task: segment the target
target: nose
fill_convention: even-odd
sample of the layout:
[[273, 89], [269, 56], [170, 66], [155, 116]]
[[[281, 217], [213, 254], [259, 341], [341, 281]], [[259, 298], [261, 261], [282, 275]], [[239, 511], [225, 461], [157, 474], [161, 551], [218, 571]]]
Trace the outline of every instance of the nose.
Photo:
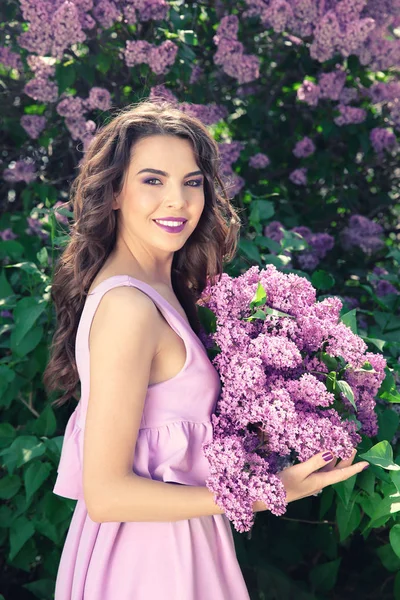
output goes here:
[[172, 207], [178, 210], [182, 208], [186, 205], [187, 201], [185, 193], [186, 190], [180, 184], [174, 185], [171, 183], [166, 196], [165, 202], [167, 207]]

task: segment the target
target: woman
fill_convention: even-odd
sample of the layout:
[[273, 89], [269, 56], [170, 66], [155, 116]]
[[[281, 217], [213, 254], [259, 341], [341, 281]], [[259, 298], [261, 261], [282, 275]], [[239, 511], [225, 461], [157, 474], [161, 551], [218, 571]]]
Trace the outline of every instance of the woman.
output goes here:
[[[57, 310], [57, 327], [44, 380], [48, 390], [65, 389], [57, 404], [63, 404], [81, 386], [79, 403], [67, 424], [54, 493], [77, 500], [60, 561], [54, 600], [249, 600], [249, 595], [237, 560], [230, 523], [205, 485], [209, 467], [201, 446], [212, 437], [211, 417], [220, 391], [220, 381], [197, 334], [200, 328], [195, 305], [208, 279], [220, 275], [224, 261], [233, 258], [240, 223], [218, 176], [218, 146], [202, 123], [166, 102], [143, 101], [120, 112], [94, 136], [72, 187], [75, 220], [69, 243], [58, 263], [51, 292]], [[289, 502], [316, 492], [320, 488], [358, 473], [365, 464], [342, 460], [336, 469], [332, 456], [327, 467], [322, 452], [304, 463], [281, 471]], [[262, 502], [255, 502], [254, 512], [268, 509]]]

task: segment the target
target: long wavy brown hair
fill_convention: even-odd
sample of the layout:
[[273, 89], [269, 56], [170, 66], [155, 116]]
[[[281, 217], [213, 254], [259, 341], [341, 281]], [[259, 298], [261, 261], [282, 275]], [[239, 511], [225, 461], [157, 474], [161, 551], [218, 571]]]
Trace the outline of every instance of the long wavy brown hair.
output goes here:
[[77, 400], [79, 379], [75, 357], [75, 339], [80, 318], [90, 286], [116, 244], [118, 224], [116, 213], [112, 208], [113, 196], [121, 191], [134, 144], [142, 138], [155, 135], [176, 135], [191, 142], [196, 161], [204, 176], [205, 206], [197, 227], [181, 249], [174, 253], [171, 276], [174, 292], [186, 313], [191, 326], [198, 335], [200, 328], [196, 304], [209, 279], [214, 282], [221, 275], [224, 263], [232, 260], [237, 248], [240, 220], [228, 197], [224, 183], [219, 175], [220, 159], [218, 145], [200, 120], [181, 111], [178, 107], [163, 99], [151, 100], [146, 99], [117, 110], [110, 121], [98, 130], [79, 165], [78, 174], [71, 186], [70, 200], [74, 216], [68, 243], [55, 264], [51, 294], [56, 314], [56, 326], [51, 345], [49, 360], [43, 375], [43, 383], [48, 393], [62, 391], [63, 395], [51, 403], [61, 407], [72, 395]]

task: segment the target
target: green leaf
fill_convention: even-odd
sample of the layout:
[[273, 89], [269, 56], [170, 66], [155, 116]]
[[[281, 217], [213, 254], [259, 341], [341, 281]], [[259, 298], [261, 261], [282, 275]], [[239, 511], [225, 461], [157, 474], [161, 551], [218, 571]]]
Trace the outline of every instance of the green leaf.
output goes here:
[[281, 252], [285, 250], [290, 250], [301, 251], [306, 249], [309, 247], [307, 243], [304, 239], [299, 233], [295, 232], [287, 231], [284, 228], [283, 232], [283, 237], [281, 241]]
[[10, 547], [9, 560], [13, 560], [13, 559], [21, 549], [24, 545], [34, 534], [35, 530], [31, 522], [24, 516], [20, 516], [13, 521], [10, 527]]
[[393, 438], [397, 430], [399, 425], [400, 415], [390, 408], [388, 408], [378, 415], [378, 425], [379, 427], [377, 437], [379, 441], [386, 440], [390, 442]]
[[44, 436], [51, 437], [55, 433], [57, 425], [55, 416], [54, 411], [51, 404], [47, 404], [36, 421], [33, 428], [33, 433], [39, 436]]
[[72, 87], [75, 81], [76, 77], [76, 71], [73, 63], [66, 65], [60, 64], [56, 65], [55, 79], [56, 79], [58, 86], [58, 95], [60, 95], [68, 88]]
[[251, 209], [255, 208], [258, 212], [260, 221], [264, 222], [270, 219], [274, 216], [275, 212], [274, 205], [271, 201], [265, 200], [252, 200], [251, 205]]
[[356, 317], [357, 309], [352, 309], [352, 310], [344, 314], [340, 319], [343, 323], [349, 327], [353, 333], [357, 334], [357, 324]]
[[276, 253], [277, 255], [280, 251], [281, 247], [279, 243], [272, 239], [268, 237], [262, 236], [256, 236], [255, 240], [254, 240], [258, 247], [262, 249], [267, 249], [272, 253]]
[[[0, 423], [0, 449], [7, 447], [12, 443], [16, 436], [16, 431], [14, 427], [9, 423]], [[1, 369], [0, 371], [0, 378], [1, 376]]]
[[293, 319], [295, 318], [294, 316], [289, 314], [270, 307], [265, 307], [265, 309], [264, 309], [266, 313], [273, 316], [289, 318]]
[[239, 242], [239, 247], [240, 251], [246, 255], [251, 261], [261, 264], [261, 257], [258, 249], [254, 242], [246, 238], [242, 238]]
[[266, 319], [266, 315], [264, 311], [260, 309], [259, 309], [250, 316], [244, 320], [249, 322], [258, 319], [264, 320]]
[[352, 389], [350, 386], [346, 381], [342, 380], [336, 380], [336, 385], [340, 392], [343, 393], [352, 405], [356, 411], [358, 410], [354, 399], [354, 394]]
[[367, 337], [363, 337], [361, 336], [363, 340], [367, 343], [370, 343], [374, 345], [378, 348], [380, 352], [383, 352], [383, 349], [386, 343], [386, 341], [381, 339]]
[[197, 309], [200, 321], [203, 327], [207, 334], [215, 333], [217, 326], [217, 320], [216, 316], [213, 311], [206, 306], [198, 305]]
[[19, 476], [15, 474], [16, 475], [7, 475], [3, 476], [0, 480], [0, 499], [7, 500], [13, 497], [17, 493], [21, 486], [21, 481]]
[[383, 565], [387, 570], [391, 572], [397, 572], [400, 568], [400, 558], [394, 553], [393, 549], [390, 544], [385, 544], [380, 546], [376, 549], [376, 553], [380, 559]]
[[384, 440], [371, 447], [367, 452], [359, 455], [362, 459], [366, 460], [374, 465], [379, 466], [385, 469], [392, 470], [400, 470], [400, 466], [393, 462], [393, 450], [391, 446], [388, 441]]
[[400, 558], [400, 524], [395, 524], [391, 529], [389, 533], [389, 538], [391, 546], [395, 554]]
[[337, 581], [337, 577], [342, 558], [337, 559], [314, 567], [310, 570], [309, 575], [310, 581], [314, 590], [318, 590], [324, 593], [328, 592], [333, 589]]
[[346, 509], [350, 502], [351, 498], [354, 488], [357, 477], [357, 475], [352, 475], [354, 476], [348, 478], [347, 480], [341, 481], [335, 484], [332, 484], [332, 486], [338, 495], [343, 504]]
[[18, 301], [13, 312], [15, 322], [14, 337], [14, 341], [17, 347], [23, 339], [32, 328], [39, 317], [46, 309], [47, 303], [43, 298], [29, 297], [25, 297]]
[[27, 332], [22, 340], [18, 344], [16, 340], [19, 336], [19, 332], [16, 328], [11, 332], [10, 341], [10, 348], [15, 355], [21, 358], [24, 357], [37, 347], [43, 337], [43, 327], [40, 325], [38, 325]]
[[52, 465], [47, 462], [41, 462], [35, 461], [28, 466], [24, 473], [24, 481], [26, 492], [26, 498], [27, 502], [29, 502], [34, 493], [38, 490], [43, 483], [48, 477], [52, 471]]
[[315, 288], [323, 290], [332, 288], [335, 283], [335, 280], [331, 274], [323, 270], [318, 270], [313, 273], [311, 279], [312, 284]]
[[3, 461], [10, 474], [13, 474], [15, 468], [18, 468], [32, 460], [42, 455], [45, 451], [46, 447], [44, 443], [34, 436], [20, 435], [22, 436], [17, 437], [9, 447], [0, 452], [0, 456], [3, 456]]
[[261, 306], [265, 304], [267, 300], [267, 295], [265, 290], [263, 286], [259, 281], [258, 283], [257, 289], [255, 293], [255, 294], [250, 302], [250, 305], [249, 305], [251, 309], [257, 306]]
[[345, 540], [350, 534], [354, 532], [357, 528], [361, 521], [361, 513], [358, 504], [357, 505], [353, 499], [352, 502], [346, 507], [341, 501], [337, 505], [336, 517], [339, 531], [339, 536], [341, 542]]
[[54, 590], [54, 579], [38, 579], [38, 580], [28, 583], [22, 585], [22, 588], [26, 589], [36, 596], [40, 600], [52, 600], [54, 596], [53, 594]]
[[400, 493], [400, 472], [398, 471], [391, 471], [390, 473], [390, 477], [397, 490], [398, 493]]
[[324, 364], [328, 367], [329, 371], [336, 371], [338, 368], [338, 363], [337, 359], [331, 356], [327, 353], [323, 352], [321, 356], [321, 359]]
[[384, 524], [391, 517], [400, 511], [400, 494], [392, 494], [390, 495], [380, 499], [380, 501], [376, 503], [374, 512], [371, 516], [371, 527], [379, 527]]

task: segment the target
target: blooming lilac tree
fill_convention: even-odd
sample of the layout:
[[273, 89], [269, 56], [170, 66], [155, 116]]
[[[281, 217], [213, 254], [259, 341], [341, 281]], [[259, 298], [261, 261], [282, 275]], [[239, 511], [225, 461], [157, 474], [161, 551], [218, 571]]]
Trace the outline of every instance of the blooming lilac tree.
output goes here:
[[[203, 121], [217, 141], [221, 153], [220, 172], [229, 195], [240, 210], [243, 225], [238, 255], [225, 271], [232, 278], [241, 277], [248, 268], [274, 265], [277, 274], [301, 276], [304, 289], [311, 283], [318, 303], [328, 311], [326, 297], [336, 297], [335, 312], [358, 335], [369, 354], [385, 357], [384, 380], [377, 390], [378, 380], [366, 390], [361, 377], [349, 371], [344, 379], [363, 405], [360, 422], [365, 421], [358, 450], [366, 454], [377, 447], [376, 464], [353, 480], [324, 489], [320, 499], [304, 499], [288, 508], [288, 515], [260, 514], [251, 538], [234, 533], [254, 596], [267, 597], [271, 586], [263, 565], [273, 565], [274, 583], [283, 598], [289, 584], [292, 595], [301, 598], [305, 589], [323, 595], [336, 586], [336, 596], [343, 598], [354, 585], [361, 596], [382, 597], [384, 586], [392, 597], [400, 598], [399, 483], [400, 298], [399, 197], [398, 141], [400, 125], [400, 1], [394, 0], [218, 0], [214, 3], [164, 0], [4, 0], [0, 34], [0, 79], [2, 86], [0, 197], [0, 332], [1, 350], [0, 405], [3, 412], [0, 433], [3, 476], [0, 486], [6, 560], [8, 569], [6, 598], [15, 579], [37, 597], [50, 598], [55, 571], [54, 544], [60, 547], [72, 512], [69, 499], [49, 497], [48, 477], [56, 466], [60, 443], [56, 418], [43, 391], [41, 379], [53, 322], [48, 292], [56, 254], [67, 238], [71, 219], [67, 195], [76, 167], [98, 128], [113, 110], [146, 97], [164, 98]], [[276, 383], [273, 393], [291, 415], [288, 395], [299, 402], [313, 381], [320, 402], [328, 401], [330, 396], [308, 375], [289, 385]], [[281, 367], [277, 361], [296, 361], [296, 349], [280, 339], [270, 341], [265, 358], [276, 375]], [[352, 570], [346, 567], [346, 587], [337, 573], [344, 541], [347, 551], [368, 559]], [[277, 541], [272, 550], [264, 535], [264, 523]], [[231, 455], [240, 450], [233, 436], [228, 449]], [[344, 352], [346, 347], [337, 336], [335, 352]], [[362, 533], [363, 545], [353, 546]]]

